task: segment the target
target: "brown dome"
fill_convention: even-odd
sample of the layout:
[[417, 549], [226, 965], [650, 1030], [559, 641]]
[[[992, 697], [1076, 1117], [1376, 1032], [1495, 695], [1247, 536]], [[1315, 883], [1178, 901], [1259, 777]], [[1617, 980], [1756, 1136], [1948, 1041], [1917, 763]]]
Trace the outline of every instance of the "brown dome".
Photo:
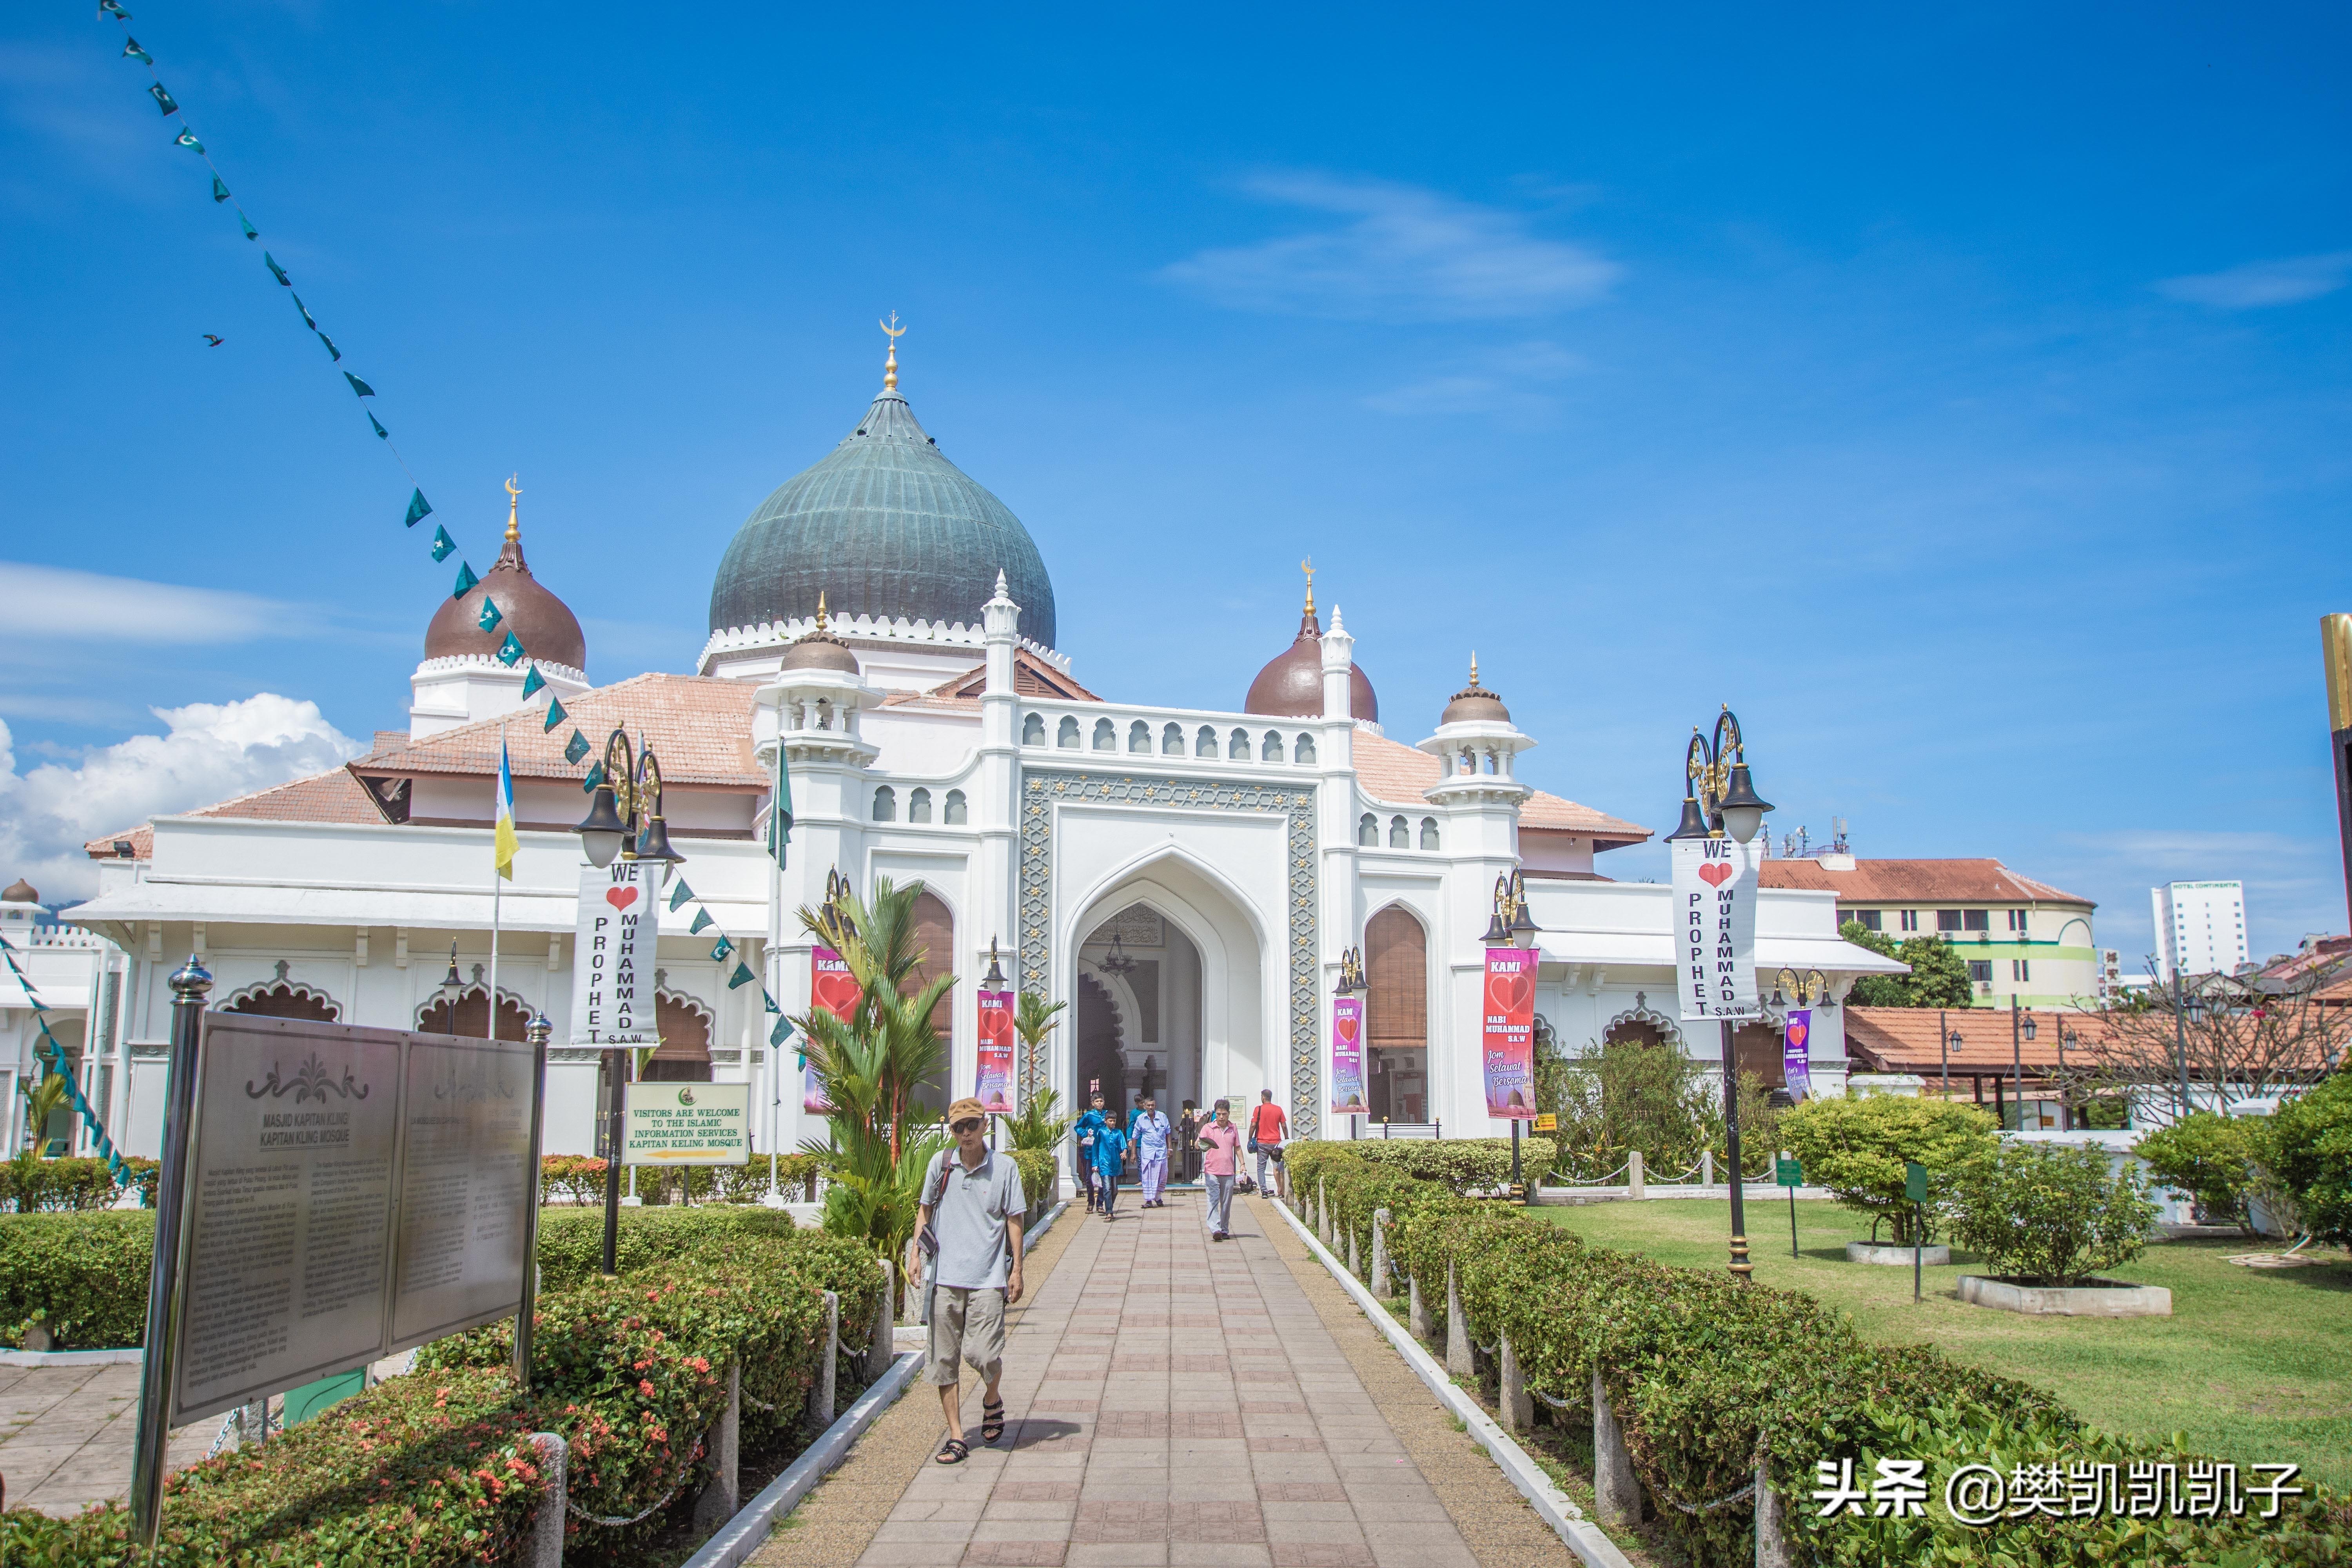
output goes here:
[[1485, 722], [1507, 724], [1511, 722], [1508, 711], [1497, 696], [1479, 684], [1475, 653], [1471, 659], [1469, 686], [1453, 696], [1441, 716], [1441, 724]]
[[37, 889], [20, 877], [4, 890], [0, 890], [0, 901], [11, 903], [39, 903], [39, 896]]
[[[1291, 647], [1264, 667], [1250, 687], [1243, 710], [1249, 714], [1298, 718], [1319, 717], [1323, 714], [1321, 628], [1310, 596], [1303, 612], [1297, 637]], [[1370, 680], [1359, 666], [1350, 663], [1350, 717], [1375, 723], [1378, 719], [1377, 697]]]
[[816, 624], [813, 629], [788, 646], [780, 661], [780, 671], [813, 669], [838, 671], [855, 676], [861, 674], [859, 664], [847, 645], [830, 632], [824, 594], [820, 592]]
[[[464, 595], [444, 600], [429, 624], [424, 650], [426, 659], [465, 656], [495, 657], [511, 631], [531, 659], [585, 672], [585, 641], [576, 617], [560, 599], [535, 580], [525, 561], [514, 516], [511, 512], [500, 556], [478, 584]], [[485, 597], [498, 606], [501, 618], [494, 631], [484, 632], [479, 625]]]

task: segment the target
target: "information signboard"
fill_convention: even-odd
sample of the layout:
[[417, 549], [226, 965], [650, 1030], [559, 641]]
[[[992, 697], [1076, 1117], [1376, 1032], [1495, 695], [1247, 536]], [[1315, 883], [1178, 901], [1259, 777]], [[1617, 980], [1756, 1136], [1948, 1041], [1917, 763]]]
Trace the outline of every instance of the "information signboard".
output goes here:
[[389, 1354], [513, 1312], [524, 1266], [524, 1210], [537, 1185], [528, 1171], [533, 1055], [522, 1043], [419, 1036], [409, 1043], [403, 1114], [401, 1205]]
[[750, 1085], [743, 1083], [725, 1083], [652, 1081], [625, 1085], [624, 1163], [659, 1165], [743, 1165], [749, 1161]]
[[1784, 1155], [1775, 1161], [1776, 1184], [1792, 1189], [1803, 1185], [1803, 1178], [1800, 1161]]

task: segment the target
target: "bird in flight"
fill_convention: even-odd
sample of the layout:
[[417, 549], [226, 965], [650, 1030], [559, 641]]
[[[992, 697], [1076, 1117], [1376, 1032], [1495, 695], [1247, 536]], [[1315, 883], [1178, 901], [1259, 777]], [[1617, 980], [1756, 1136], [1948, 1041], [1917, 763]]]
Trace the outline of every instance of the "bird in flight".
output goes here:
[[221, 346], [224, 341], [221, 336], [207, 332], [201, 334], [206, 341], [207, 346], [214, 347]]

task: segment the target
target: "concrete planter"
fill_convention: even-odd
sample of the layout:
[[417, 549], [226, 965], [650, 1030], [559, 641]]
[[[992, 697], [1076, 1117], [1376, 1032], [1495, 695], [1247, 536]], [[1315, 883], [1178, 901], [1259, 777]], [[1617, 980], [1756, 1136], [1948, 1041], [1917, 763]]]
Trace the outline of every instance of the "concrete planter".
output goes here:
[[[1846, 1261], [1871, 1265], [1913, 1267], [1915, 1259], [1915, 1248], [1850, 1241], [1845, 1247]], [[1918, 1252], [1917, 1260], [1922, 1266], [1947, 1266], [1951, 1262], [1949, 1248], [1947, 1245], [1930, 1245]]]
[[1958, 1282], [1958, 1298], [1968, 1303], [2031, 1315], [2063, 1315], [2105, 1317], [2172, 1316], [2171, 1296], [2168, 1288], [2106, 1281], [2079, 1287], [2059, 1288], [2022, 1285], [1992, 1277], [1962, 1276]]

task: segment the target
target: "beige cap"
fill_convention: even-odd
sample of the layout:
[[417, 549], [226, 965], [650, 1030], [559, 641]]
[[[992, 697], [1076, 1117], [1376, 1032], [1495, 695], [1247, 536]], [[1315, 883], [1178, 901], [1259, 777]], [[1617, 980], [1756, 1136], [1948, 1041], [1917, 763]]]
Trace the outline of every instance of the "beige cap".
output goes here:
[[954, 1101], [948, 1110], [947, 1120], [950, 1126], [959, 1121], [971, 1118], [977, 1118], [985, 1121], [987, 1113], [983, 1104], [978, 1098], [967, 1097]]

